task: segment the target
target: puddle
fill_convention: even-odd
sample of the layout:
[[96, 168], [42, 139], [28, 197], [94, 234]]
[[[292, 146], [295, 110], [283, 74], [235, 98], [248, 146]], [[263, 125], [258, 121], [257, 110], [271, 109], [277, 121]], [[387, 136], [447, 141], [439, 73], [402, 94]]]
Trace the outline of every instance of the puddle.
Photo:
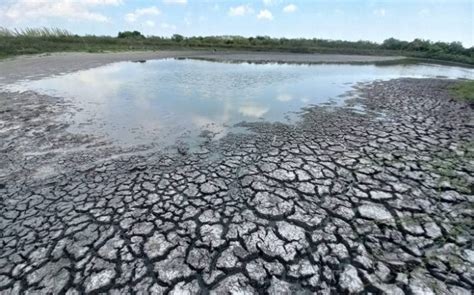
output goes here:
[[[335, 106], [343, 105], [348, 96], [344, 94], [358, 83], [404, 77], [423, 77], [474, 78], [474, 71], [470, 69], [425, 64], [384, 66], [366, 65], [314, 65], [223, 63], [192, 60], [164, 59], [148, 61], [122, 62], [87, 70], [31, 81], [26, 80], [3, 88], [9, 91], [21, 91], [32, 90], [42, 94], [64, 97], [80, 110], [64, 117], [65, 121], [72, 122], [70, 132], [104, 136], [114, 142], [127, 145], [146, 144], [172, 144], [176, 142], [202, 138], [203, 131], [210, 132], [213, 139], [218, 139], [234, 129], [233, 125], [240, 122], [270, 121], [291, 122], [297, 117], [296, 113], [304, 107], [329, 103]], [[357, 112], [363, 112], [363, 108], [357, 108]]]

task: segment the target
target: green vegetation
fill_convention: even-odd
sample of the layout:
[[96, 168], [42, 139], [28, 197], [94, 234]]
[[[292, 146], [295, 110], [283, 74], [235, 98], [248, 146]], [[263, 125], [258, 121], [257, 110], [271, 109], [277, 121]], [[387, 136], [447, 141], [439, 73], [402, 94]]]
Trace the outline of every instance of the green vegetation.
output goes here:
[[470, 80], [468, 81], [463, 81], [458, 83], [452, 87], [452, 90], [455, 96], [463, 100], [465, 100], [471, 103], [474, 103], [474, 80]]
[[462, 171], [469, 168], [465, 167], [474, 160], [474, 141], [468, 141], [456, 146], [455, 151], [442, 152], [438, 153], [434, 159], [430, 161], [431, 171], [439, 176], [438, 185], [440, 192], [444, 189], [446, 184], [448, 184], [448, 188], [451, 187], [460, 192], [468, 194], [474, 194], [474, 186], [467, 175]]
[[143, 36], [139, 31], [132, 31], [120, 32], [117, 37], [107, 36], [79, 36], [60, 29], [28, 29], [19, 31], [0, 28], [0, 57], [4, 57], [25, 54], [65, 51], [85, 51], [89, 52], [139, 50], [182, 49], [208, 49], [233, 50], [274, 51], [309, 53], [330, 53], [376, 55], [401, 55], [418, 59], [423, 59], [427, 61], [438, 60], [461, 63], [474, 66], [474, 47], [464, 48], [460, 42], [447, 43], [416, 39], [411, 42], [403, 41], [392, 38], [385, 40], [382, 44], [366, 41], [350, 41], [315, 39], [302, 39], [272, 38], [264, 36], [251, 37], [229, 36], [186, 37], [176, 34], [171, 37]]
[[142, 39], [146, 37], [143, 35], [138, 31], [125, 31], [123, 32], [119, 32], [117, 38], [135, 38]]
[[17, 29], [11, 30], [6, 28], [0, 27], [0, 37], [40, 37], [44, 38], [51, 37], [70, 37], [73, 35], [69, 31], [61, 29], [55, 28], [28, 28], [19, 30]]

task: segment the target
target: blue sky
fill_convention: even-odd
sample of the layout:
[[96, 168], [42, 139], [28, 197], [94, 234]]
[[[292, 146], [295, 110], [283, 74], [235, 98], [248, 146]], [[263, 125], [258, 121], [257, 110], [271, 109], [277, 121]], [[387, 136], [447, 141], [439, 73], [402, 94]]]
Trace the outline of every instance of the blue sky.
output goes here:
[[241, 35], [245, 36], [266, 35], [277, 37], [297, 37], [354, 40], [368, 40], [380, 42], [389, 37], [410, 40], [417, 38], [446, 41], [460, 41], [467, 47], [474, 46], [474, 0], [387, 0], [383, 1], [367, 0], [183, 0], [0, 0], [0, 26], [11, 28], [36, 27], [43, 26], [64, 28], [78, 34], [116, 35], [119, 30], [138, 30], [148, 35], [158, 35], [167, 36], [177, 33], [188, 36], [195, 35]]

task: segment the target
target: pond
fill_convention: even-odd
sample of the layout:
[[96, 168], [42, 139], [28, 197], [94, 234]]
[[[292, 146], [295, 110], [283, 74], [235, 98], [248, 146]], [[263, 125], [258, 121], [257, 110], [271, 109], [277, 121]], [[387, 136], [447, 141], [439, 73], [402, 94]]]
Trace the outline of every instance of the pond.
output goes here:
[[403, 77], [419, 77], [474, 78], [473, 70], [454, 67], [421, 64], [381, 66], [369, 65], [332, 65], [328, 64], [314, 65], [225, 63], [191, 60], [164, 59], [144, 62], [122, 62], [87, 70], [31, 81], [23, 81], [14, 85], [9, 85], [6, 89], [17, 91], [32, 90], [42, 94], [65, 97], [81, 110], [64, 119], [71, 123], [70, 131], [104, 136], [111, 141], [123, 144], [169, 144], [181, 139], [197, 137], [204, 129], [215, 133], [217, 138], [226, 134], [234, 124], [244, 121], [287, 121], [294, 118], [293, 113], [306, 106], [331, 102], [334, 106], [343, 104], [345, 99], [342, 95], [358, 82], [366, 82]]

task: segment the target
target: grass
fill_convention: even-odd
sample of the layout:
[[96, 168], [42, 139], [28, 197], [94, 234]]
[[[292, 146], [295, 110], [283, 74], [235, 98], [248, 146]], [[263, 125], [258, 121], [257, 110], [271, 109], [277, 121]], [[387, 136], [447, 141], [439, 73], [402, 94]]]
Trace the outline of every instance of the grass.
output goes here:
[[454, 96], [462, 100], [464, 100], [470, 103], [474, 103], [474, 80], [467, 80], [469, 81], [464, 81], [460, 82], [453, 86], [451, 90]]
[[95, 36], [91, 35], [79, 36], [65, 30], [53, 28], [30, 28], [19, 30], [0, 27], [0, 58], [9, 57], [19, 55], [58, 52], [92, 52], [146, 50], [204, 50], [217, 49], [221, 51], [232, 50], [308, 53], [318, 53], [395, 56], [404, 56], [409, 57], [406, 62], [452, 63], [463, 66], [474, 67], [474, 48], [465, 48], [455, 42], [450, 43], [434, 42], [417, 39], [411, 42], [400, 41], [400, 46], [391, 46], [385, 42], [381, 44], [367, 41], [359, 41], [353, 42], [349, 41], [316, 39], [293, 39], [264, 37], [260, 36], [247, 38], [238, 36], [185, 37], [178, 35], [171, 37], [145, 36], [121, 38], [109, 36]]
[[8, 29], [0, 26], [0, 37], [55, 37], [59, 37], [72, 36], [73, 34], [67, 30], [56, 28], [45, 28], [47, 27], [40, 28], [36, 28], [14, 29]]

